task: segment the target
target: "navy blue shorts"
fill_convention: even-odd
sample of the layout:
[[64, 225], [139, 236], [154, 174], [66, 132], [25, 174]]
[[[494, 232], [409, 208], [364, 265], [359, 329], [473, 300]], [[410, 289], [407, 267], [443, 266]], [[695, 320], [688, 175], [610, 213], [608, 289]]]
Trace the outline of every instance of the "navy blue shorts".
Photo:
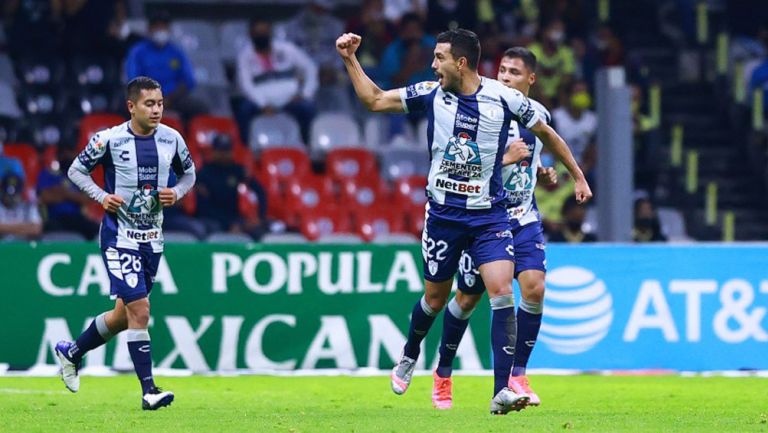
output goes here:
[[148, 296], [151, 291], [157, 272], [161, 254], [142, 249], [140, 251], [122, 248], [109, 247], [102, 251], [102, 256], [110, 278], [110, 292], [112, 298], [121, 298], [125, 304]]
[[514, 246], [512, 240], [512, 226], [502, 205], [488, 210], [467, 210], [443, 206], [438, 208], [432, 207], [428, 210], [422, 237], [422, 247], [424, 278], [429, 281], [440, 282], [452, 279], [457, 272], [462, 251], [470, 251], [478, 266], [494, 261], [503, 260], [514, 261]]
[[[515, 279], [522, 272], [528, 270], [539, 270], [546, 273], [545, 244], [542, 223], [536, 222], [517, 227], [513, 231], [513, 237], [515, 256]], [[486, 289], [478, 270], [479, 265], [475, 261], [471, 251], [462, 253], [459, 269], [460, 274], [457, 283], [458, 289], [467, 294], [482, 294]]]

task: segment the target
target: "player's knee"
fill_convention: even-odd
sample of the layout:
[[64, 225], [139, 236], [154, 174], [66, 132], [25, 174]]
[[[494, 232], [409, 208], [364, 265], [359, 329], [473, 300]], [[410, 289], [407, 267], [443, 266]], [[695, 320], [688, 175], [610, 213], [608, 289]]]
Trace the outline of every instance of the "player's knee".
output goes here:
[[148, 299], [144, 298], [132, 302], [126, 305], [128, 326], [133, 327], [147, 327], [149, 322], [149, 304]]
[[454, 299], [461, 310], [465, 312], [469, 312], [475, 309], [481, 297], [482, 296], [476, 295], [469, 295], [464, 293], [458, 290]]
[[448, 300], [443, 296], [434, 292], [433, 294], [425, 294], [424, 299], [429, 308], [436, 313], [441, 311], [445, 306]]
[[523, 298], [529, 302], [538, 303], [542, 303], [544, 298], [545, 290], [545, 284], [544, 280], [538, 280], [528, 285], [527, 284], [523, 291]]

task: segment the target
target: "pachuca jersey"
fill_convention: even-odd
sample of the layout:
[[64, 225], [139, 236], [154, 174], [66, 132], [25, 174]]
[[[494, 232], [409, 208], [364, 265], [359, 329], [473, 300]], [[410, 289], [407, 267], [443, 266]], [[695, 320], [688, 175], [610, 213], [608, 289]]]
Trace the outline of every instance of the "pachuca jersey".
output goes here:
[[[171, 169], [177, 177], [189, 175], [194, 179], [195, 167], [184, 139], [176, 130], [160, 124], [153, 134], [146, 136], [135, 135], [129, 127], [130, 121], [99, 132], [93, 136], [85, 148], [74, 161], [70, 170], [88, 174], [100, 163], [104, 168], [104, 191], [92, 192], [80, 186], [100, 203], [107, 194], [117, 194], [125, 201], [116, 213], [105, 213], [100, 230], [100, 240], [101, 248], [113, 247], [137, 250], [143, 245], [150, 245], [153, 252], [163, 252], [162, 222], [163, 218], [162, 205], [159, 200], [158, 190], [168, 187]], [[185, 191], [178, 191], [176, 196], [180, 199]]]
[[[541, 165], [540, 156], [543, 144], [532, 132], [513, 120], [509, 130], [509, 143], [521, 137], [528, 147], [530, 156], [519, 162], [505, 166], [501, 170], [508, 201], [508, 214], [514, 227], [521, 226], [541, 220], [536, 203], [534, 193], [537, 182], [537, 169]], [[544, 106], [537, 101], [530, 99], [531, 103], [538, 114], [540, 119], [547, 123], [551, 121], [550, 113]]]
[[477, 93], [470, 95], [460, 95], [443, 91], [438, 82], [422, 82], [399, 89], [405, 112], [425, 111], [427, 115], [427, 142], [429, 146], [431, 165], [428, 177], [427, 193], [430, 202], [460, 209], [490, 209], [493, 204], [504, 200], [506, 196], [501, 175], [501, 162], [511, 122], [516, 121], [529, 128], [540, 120], [530, 101], [519, 91], [505, 87], [501, 82], [481, 76], [481, 83]]

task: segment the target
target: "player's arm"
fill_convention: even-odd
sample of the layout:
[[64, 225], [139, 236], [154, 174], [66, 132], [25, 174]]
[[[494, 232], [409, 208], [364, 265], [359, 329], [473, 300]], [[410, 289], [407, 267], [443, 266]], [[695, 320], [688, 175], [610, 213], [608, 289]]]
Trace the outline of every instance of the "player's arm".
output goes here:
[[575, 195], [578, 202], [583, 203], [587, 202], [592, 196], [591, 190], [582, 171], [578, 165], [570, 150], [565, 142], [554, 129], [539, 119], [533, 126], [529, 128], [543, 143], [553, 154], [556, 158], [564, 164], [575, 181]]
[[358, 97], [369, 111], [378, 112], [389, 112], [404, 113], [405, 109], [398, 89], [388, 90], [385, 91], [381, 89], [366, 75], [355, 54], [361, 42], [361, 37], [353, 33], [345, 33], [338, 38], [336, 42], [337, 51], [341, 56], [356, 93]]
[[93, 136], [83, 151], [75, 158], [68, 171], [68, 178], [92, 199], [102, 204], [105, 210], [112, 212], [116, 212], [119, 207], [125, 202], [119, 195], [108, 193], [98, 186], [91, 176], [92, 170], [99, 164], [106, 153], [108, 148], [108, 141], [105, 130]]
[[530, 156], [530, 152], [526, 143], [520, 138], [508, 144], [507, 148], [502, 158], [502, 163], [504, 166], [516, 163]]
[[161, 204], [165, 207], [172, 206], [192, 189], [196, 181], [196, 177], [195, 166], [188, 148], [180, 134], [177, 138], [177, 150], [172, 161], [171, 166], [178, 179], [176, 185], [171, 188], [164, 188], [159, 191], [159, 197]]

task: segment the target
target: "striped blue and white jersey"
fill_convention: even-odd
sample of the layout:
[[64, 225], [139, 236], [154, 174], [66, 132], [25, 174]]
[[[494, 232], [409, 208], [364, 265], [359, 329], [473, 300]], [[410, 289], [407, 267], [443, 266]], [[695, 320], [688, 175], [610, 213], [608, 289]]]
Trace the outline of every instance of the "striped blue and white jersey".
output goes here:
[[[135, 135], [130, 128], [129, 121], [95, 134], [84, 149], [73, 162], [69, 172], [69, 178], [94, 199], [102, 203], [107, 194], [115, 194], [123, 197], [124, 203], [116, 213], [105, 213], [100, 230], [100, 245], [103, 250], [108, 247], [125, 248], [136, 250], [150, 246], [153, 252], [163, 252], [163, 236], [162, 232], [163, 208], [159, 200], [158, 190], [168, 187], [173, 173], [180, 181], [174, 188], [178, 200], [191, 188], [195, 177], [195, 167], [185, 141], [177, 131], [160, 123], [153, 134], [146, 136]], [[89, 174], [99, 163], [104, 167], [104, 191], [94, 184]]]
[[[541, 220], [536, 203], [534, 193], [537, 182], [537, 169], [541, 165], [540, 156], [543, 144], [533, 133], [518, 122], [514, 121], [510, 124], [509, 135], [509, 142], [522, 138], [527, 145], [531, 155], [520, 162], [504, 166], [502, 170], [502, 176], [508, 200], [507, 209], [510, 219], [514, 227], [521, 226]], [[551, 116], [548, 110], [538, 101], [531, 99], [530, 101], [542, 121], [548, 124], [551, 122]]]
[[430, 153], [431, 165], [428, 177], [427, 193], [430, 203], [461, 209], [487, 209], [506, 198], [501, 173], [501, 161], [508, 138], [510, 124], [514, 119], [530, 129], [540, 118], [529, 101], [521, 92], [506, 87], [496, 80], [481, 77], [481, 83], [477, 93], [470, 95], [460, 95], [444, 91], [437, 82], [422, 82], [399, 89], [405, 112], [426, 111], [428, 121], [427, 138]]

